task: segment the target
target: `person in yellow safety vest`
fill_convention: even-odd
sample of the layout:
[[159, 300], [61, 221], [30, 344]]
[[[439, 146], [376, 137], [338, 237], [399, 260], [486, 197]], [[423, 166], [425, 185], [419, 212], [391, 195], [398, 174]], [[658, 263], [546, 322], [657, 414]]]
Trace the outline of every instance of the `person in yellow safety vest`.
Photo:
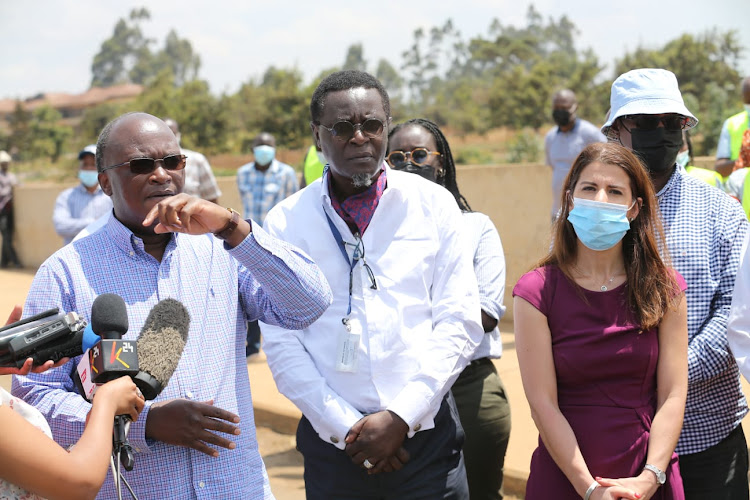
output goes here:
[[323, 170], [326, 163], [327, 163], [322, 151], [318, 150], [315, 145], [311, 145], [304, 159], [303, 172], [302, 178], [300, 184], [300, 189], [305, 187], [322, 176]]
[[[741, 86], [744, 106], [745, 110], [728, 118], [723, 125], [717, 148], [715, 170], [725, 177], [729, 176], [732, 172], [738, 168], [736, 162], [740, 156], [740, 152], [744, 134], [748, 133], [750, 122], [750, 76], [744, 79]], [[745, 164], [741, 166], [748, 167], [749, 165]]]
[[742, 168], [733, 172], [727, 179], [725, 183], [725, 191], [731, 196], [737, 199], [742, 205], [743, 209], [750, 220], [750, 182], [746, 182], [748, 173], [750, 169], [746, 168]]
[[685, 168], [686, 172], [690, 175], [699, 179], [719, 189], [724, 190], [723, 179], [720, 174], [713, 170], [693, 166], [693, 149], [690, 135], [688, 130], [683, 130], [683, 144], [676, 157], [676, 163]]

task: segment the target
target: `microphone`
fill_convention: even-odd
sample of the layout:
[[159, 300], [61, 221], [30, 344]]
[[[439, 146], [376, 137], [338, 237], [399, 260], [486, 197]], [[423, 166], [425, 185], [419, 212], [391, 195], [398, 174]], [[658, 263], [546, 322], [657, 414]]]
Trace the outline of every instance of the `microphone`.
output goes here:
[[172, 298], [167, 298], [156, 304], [150, 312], [147, 318], [137, 341], [138, 359], [140, 370], [133, 379], [147, 401], [156, 398], [167, 384], [176, 369], [187, 341], [190, 322], [190, 317], [188, 311], [182, 303]]
[[122, 340], [122, 335], [127, 332], [129, 326], [126, 306], [122, 298], [115, 294], [102, 294], [95, 299], [92, 305], [91, 318], [91, 323], [85, 327], [79, 340], [79, 347], [84, 355], [80, 360], [76, 368], [77, 376], [73, 376], [74, 382], [81, 394], [88, 400], [92, 400], [98, 384], [104, 383], [124, 375], [134, 375], [138, 372], [136, 344], [133, 340]]
[[127, 332], [129, 326], [126, 306], [124, 301], [119, 295], [108, 293], [97, 296], [92, 305], [91, 322], [92, 331], [101, 337], [101, 340], [94, 344], [88, 351], [93, 383], [102, 384], [124, 375], [135, 376], [138, 372], [138, 357], [135, 341], [122, 339], [123, 334]]

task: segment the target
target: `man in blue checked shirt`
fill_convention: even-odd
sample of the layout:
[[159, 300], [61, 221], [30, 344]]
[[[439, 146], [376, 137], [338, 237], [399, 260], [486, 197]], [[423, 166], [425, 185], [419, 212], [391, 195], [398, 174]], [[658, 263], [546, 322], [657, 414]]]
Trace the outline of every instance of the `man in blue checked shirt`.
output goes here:
[[[152, 306], [168, 296], [183, 302], [191, 316], [189, 337], [177, 369], [166, 388], [155, 401], [148, 403], [130, 430], [129, 439], [135, 451], [135, 470], [123, 473], [139, 498], [253, 498], [272, 498], [267, 475], [258, 450], [247, 369], [244, 355], [245, 321], [258, 319], [289, 329], [302, 329], [317, 319], [331, 302], [330, 288], [316, 265], [298, 249], [270, 236], [252, 221], [241, 220], [236, 212], [182, 193], [185, 160], [173, 133], [160, 119], [143, 113], [129, 113], [106, 125], [98, 141], [96, 163], [102, 190], [113, 199], [113, 215], [102, 229], [63, 248], [41, 265], [29, 293], [24, 311], [27, 316], [56, 306], [88, 317], [93, 300], [101, 293], [117, 293], [127, 304], [130, 329], [125, 338], [136, 339]], [[91, 405], [75, 392], [71, 373], [79, 359], [44, 374], [14, 378], [13, 392], [38, 408], [49, 421], [55, 440], [65, 447], [78, 441]], [[110, 476], [99, 494], [99, 498], [117, 497]]]
[[[661, 69], [639, 69], [620, 75], [611, 86], [611, 114], [601, 130], [612, 140], [618, 141], [638, 154], [648, 169], [655, 188], [664, 225], [671, 264], [687, 281], [688, 329], [688, 391], [683, 429], [677, 446], [686, 499], [734, 500], [748, 498], [748, 455], [745, 437], [740, 424], [748, 409], [740, 384], [738, 367], [728, 346], [727, 324], [742, 245], [748, 226], [747, 220], [739, 203], [710, 185], [688, 175], [682, 166], [676, 165], [676, 156], [682, 144], [682, 130], [697, 125], [697, 120], [685, 106], [674, 73]], [[648, 477], [657, 473], [643, 472]]]

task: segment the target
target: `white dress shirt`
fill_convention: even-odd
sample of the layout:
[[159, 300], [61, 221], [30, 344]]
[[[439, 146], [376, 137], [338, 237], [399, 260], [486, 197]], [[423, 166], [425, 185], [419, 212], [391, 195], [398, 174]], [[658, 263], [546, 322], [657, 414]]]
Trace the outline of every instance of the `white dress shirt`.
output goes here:
[[[389, 169], [387, 173], [387, 185], [363, 238], [366, 262], [372, 268], [378, 288], [374, 291], [361, 260], [354, 268], [351, 320], [361, 332], [357, 356], [359, 366], [356, 372], [336, 371], [337, 348], [349, 302], [349, 269], [326, 219], [326, 212], [346, 242], [355, 242], [351, 231], [331, 206], [327, 175], [280, 203], [269, 212], [264, 225], [268, 232], [296, 245], [313, 258], [333, 289], [334, 302], [317, 321], [304, 330], [289, 331], [270, 326], [263, 326], [264, 350], [279, 390], [297, 405], [323, 440], [343, 449], [346, 433], [363, 415], [388, 409], [400, 416], [409, 426], [409, 438], [419, 431], [434, 428], [434, 418], [444, 397], [483, 339], [477, 283], [472, 264], [473, 251], [461, 235], [462, 216], [453, 197], [447, 190], [418, 176]], [[346, 245], [350, 260], [354, 247]]]
[[729, 316], [727, 334], [729, 347], [737, 363], [739, 369], [746, 380], [750, 381], [750, 259], [748, 253], [750, 249], [750, 233], [747, 234], [743, 245], [740, 263], [733, 290], [731, 310]]
[[[504, 297], [506, 270], [503, 249], [499, 235], [493, 223], [487, 215], [477, 212], [464, 212], [463, 219], [465, 238], [469, 247], [474, 249], [473, 265], [478, 284], [481, 310], [499, 322], [505, 312]], [[502, 354], [502, 342], [498, 326], [486, 334], [473, 355], [472, 360], [488, 357], [496, 359], [500, 358]]]

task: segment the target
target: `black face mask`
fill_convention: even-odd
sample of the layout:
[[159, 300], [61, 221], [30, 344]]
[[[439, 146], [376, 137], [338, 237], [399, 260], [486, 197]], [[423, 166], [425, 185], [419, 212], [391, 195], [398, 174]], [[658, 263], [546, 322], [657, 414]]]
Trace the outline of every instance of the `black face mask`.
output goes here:
[[569, 124], [571, 120], [571, 113], [569, 110], [559, 109], [555, 109], [552, 113], [553, 121], [559, 126], [565, 126]]
[[653, 174], [658, 174], [666, 172], [675, 165], [676, 157], [683, 143], [682, 134], [682, 130], [669, 130], [662, 127], [653, 130], [631, 129], [632, 149], [644, 162], [649, 171]]
[[421, 166], [415, 165], [409, 162], [402, 168], [398, 170], [419, 175], [424, 178], [433, 182], [437, 182], [435, 170], [432, 166], [428, 165], [423, 165]]

